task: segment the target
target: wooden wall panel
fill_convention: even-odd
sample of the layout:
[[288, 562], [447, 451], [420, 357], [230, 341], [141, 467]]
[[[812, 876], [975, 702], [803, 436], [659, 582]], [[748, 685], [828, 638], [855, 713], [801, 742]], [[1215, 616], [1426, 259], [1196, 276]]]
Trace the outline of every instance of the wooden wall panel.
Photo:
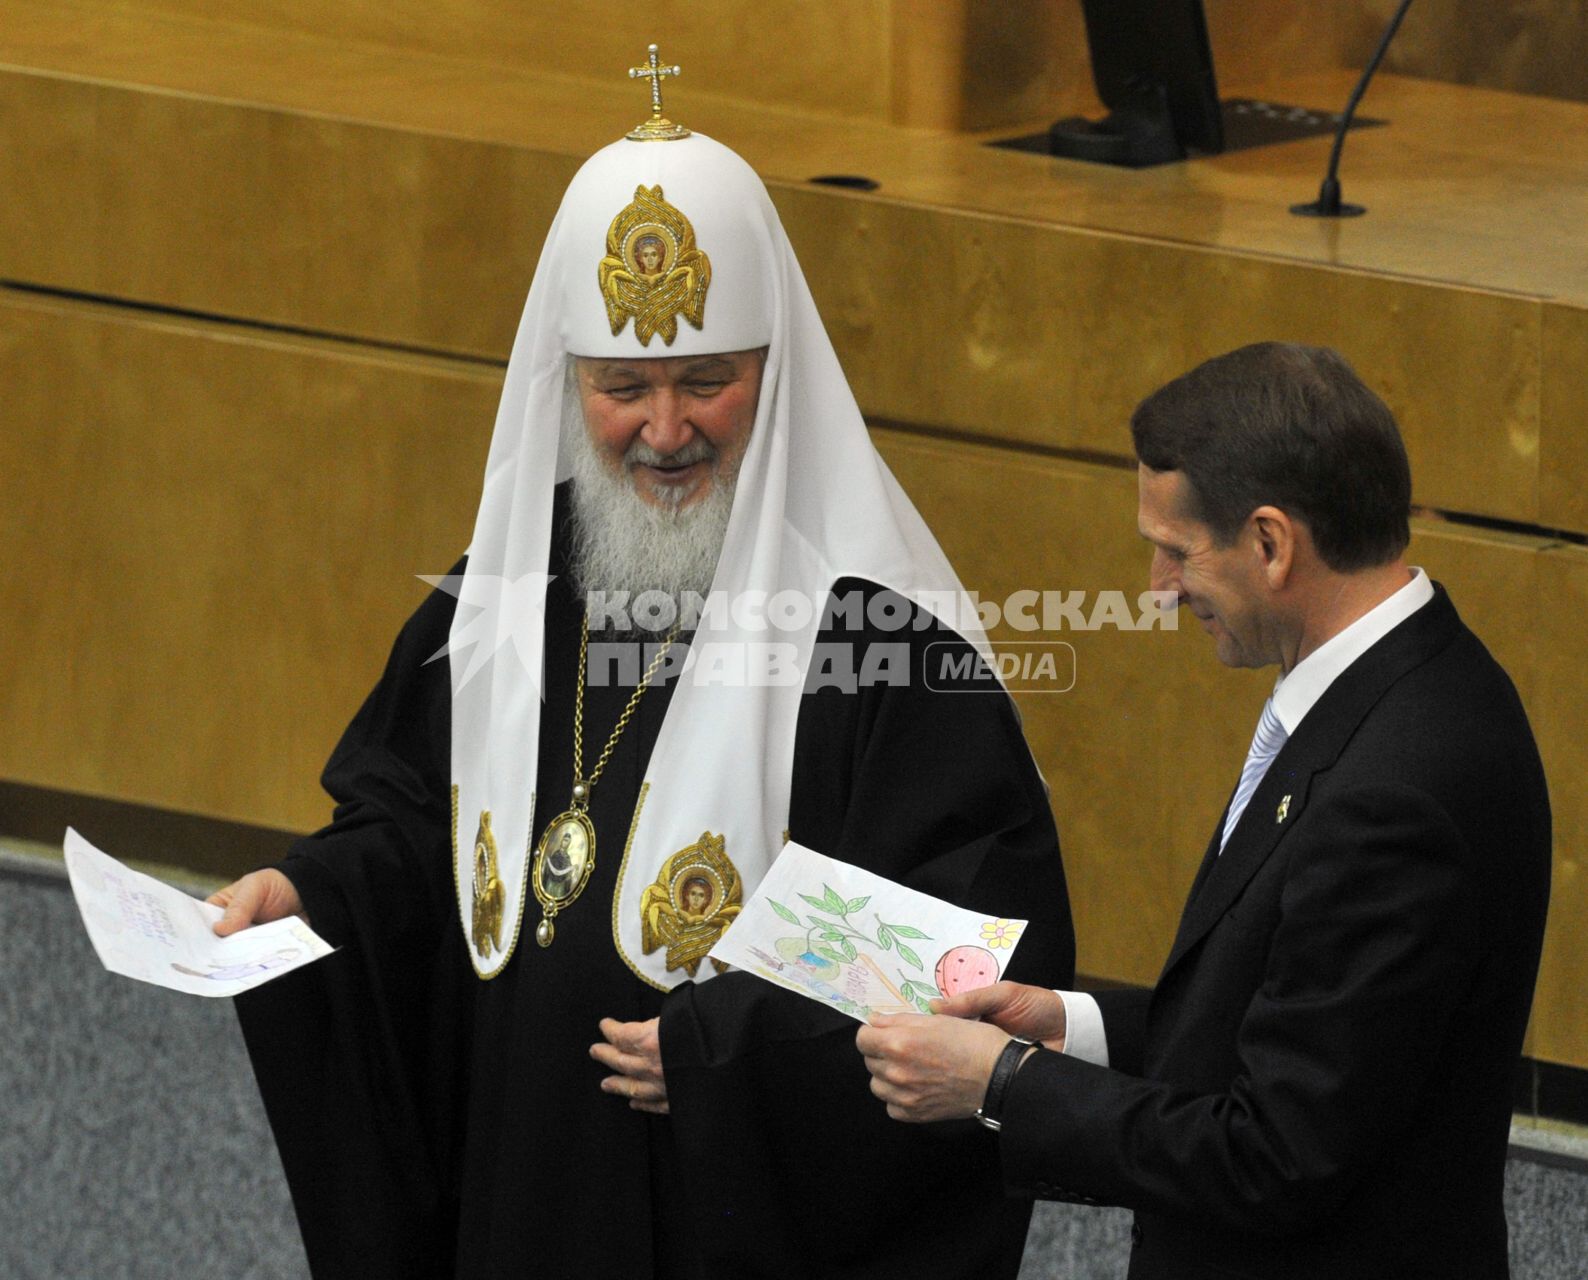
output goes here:
[[[854, 135], [882, 159], [884, 136], [906, 151], [893, 159], [925, 199], [861, 197], [775, 180], [772, 190], [864, 407], [879, 417], [1054, 448], [1126, 456], [1124, 422], [1138, 397], [1208, 355], [1260, 337], [1290, 337], [1341, 347], [1398, 412], [1412, 452], [1425, 506], [1588, 530], [1588, 511], [1571, 504], [1576, 488], [1556, 482], [1557, 519], [1540, 509], [1541, 450], [1578, 448], [1581, 309], [1551, 304], [1547, 331], [1540, 301], [1511, 290], [1454, 287], [1460, 260], [1482, 249], [1501, 281], [1506, 252], [1548, 258], [1531, 235], [1443, 242], [1442, 258], [1390, 209], [1355, 249], [1375, 245], [1408, 268], [1454, 273], [1422, 280], [1303, 261], [1311, 230], [1288, 218], [1286, 257], [1266, 251], [1281, 242], [1244, 199], [1246, 169], [1231, 170], [1226, 200], [1189, 175], [1101, 175], [1048, 164], [1035, 188], [1028, 157], [953, 154], [904, 131]], [[0, 185], [19, 196], [0, 203], [0, 278], [438, 351], [503, 359], [545, 230], [576, 158], [494, 141], [39, 75], [0, 75], [0, 129], [25, 144], [0, 151]], [[960, 205], [981, 173], [1018, 208], [1050, 181], [1054, 206], [1043, 219], [972, 213]], [[1171, 235], [1118, 235], [1103, 228], [1139, 224], [1131, 209], [1178, 208]], [[795, 127], [786, 136], [811, 168], [832, 158]], [[1223, 252], [1210, 246], [1251, 236], [1266, 252]], [[1402, 92], [1402, 101], [1427, 114], [1426, 95]], [[754, 134], [775, 155], [776, 131]]]
[[1006, 220], [943, 217], [936, 211], [871, 200], [832, 202], [816, 191], [784, 189], [778, 204], [861, 404], [879, 417], [1046, 447], [1129, 457], [1128, 417], [1140, 398], [1201, 360], [1251, 341], [1278, 338], [1337, 347], [1384, 396], [1401, 423], [1412, 458], [1420, 504], [1523, 521], [1538, 518], [1539, 307], [1531, 300], [1265, 259], [1185, 252], [1181, 247], [1109, 237], [1075, 237], [1056, 227]]
[[[166, 16], [193, 25], [224, 24], [291, 36], [497, 65], [522, 73], [608, 80], [643, 60], [647, 43], [658, 41], [663, 58], [683, 64], [689, 91], [782, 107], [926, 128], [973, 130], [1013, 127], [1078, 112], [1099, 115], [1080, 7], [1041, 0], [862, 0], [841, 5], [811, 5], [789, 0], [579, 0], [554, 6], [528, 6], [508, 0], [451, 0], [431, 6], [347, 0], [331, 6], [302, 0], [74, 0], [86, 15]], [[1281, 6], [1257, 13], [1234, 0], [1210, 0], [1208, 20], [1218, 73], [1225, 84], [1345, 65], [1334, 13]]]
[[1044, 125], [1060, 115], [1102, 112], [1093, 91], [1080, 5], [1055, 5], [1046, 0], [1002, 0], [997, 5], [978, 0], [893, 0], [891, 121], [906, 126], [954, 130], [989, 130]]
[[[683, 64], [692, 89], [727, 98], [919, 127], [973, 130], [1042, 122], [1064, 113], [1098, 114], [1080, 5], [1056, 5], [1047, 0], [857, 0], [841, 5], [810, 5], [791, 0], [583, 0], [551, 6], [524, 5], [513, 0], [448, 0], [436, 5], [349, 0], [332, 5], [294, 0], [67, 0], [90, 21], [101, 15], [169, 18], [191, 25], [216, 25], [498, 66], [523, 74], [608, 79], [643, 59], [646, 44], [658, 40], [664, 56]], [[1452, 82], [1576, 99], [1588, 97], [1580, 70], [1588, 56], [1588, 19], [1579, 5], [1505, 6], [1474, 0], [1434, 0], [1414, 9], [1391, 48], [1386, 70]], [[1336, 0], [1330, 4], [1253, 5], [1247, 0], [1207, 0], [1207, 20], [1220, 84], [1239, 88], [1301, 71], [1362, 67], [1397, 0]]]
[[645, 60], [647, 46], [655, 41], [664, 60], [681, 64], [691, 84], [710, 94], [804, 109], [885, 119], [890, 103], [889, 61], [893, 0], [848, 0], [843, 4], [812, 5], [798, 0], [567, 0], [554, 4], [526, 4], [519, 0], [445, 0], [438, 4], [373, 0], [338, 0], [333, 5], [310, 0], [81, 0], [85, 11], [169, 15], [193, 23], [226, 23], [340, 43], [357, 43], [511, 68], [531, 74], [612, 79]]
[[505, 358], [544, 235], [576, 162], [494, 145], [241, 107], [234, 104], [37, 77], [0, 76], [0, 126], [28, 137], [28, 147], [0, 150], [0, 186], [24, 196], [0, 202], [0, 275], [14, 281], [420, 347]]
[[1588, 724], [1588, 633], [1583, 621], [1588, 615], [1588, 551], [1578, 547], [1557, 547], [1539, 556], [1534, 611], [1539, 658], [1530, 710], [1550, 781], [1556, 850], [1549, 928], [1535, 1005], [1529, 1053], [1549, 1061], [1588, 1067], [1588, 914], [1588, 740], [1583, 728]]
[[[961, 130], [1040, 128], [1060, 116], [1080, 114], [1096, 119], [1106, 113], [1095, 94], [1085, 26], [1080, 4], [1055, 4], [1048, 0], [895, 0], [894, 123]], [[1335, 5], [1254, 5], [1248, 0], [1206, 0], [1205, 10], [1217, 81], [1223, 98], [1284, 75], [1362, 65], [1343, 41], [1344, 27]]]
[[[1582, 74], [1588, 63], [1588, 8], [1578, 0], [1533, 0], [1529, 3], [1495, 3], [1491, 0], [1427, 0], [1411, 9], [1386, 58], [1385, 68], [1398, 73], [1553, 97], [1588, 100], [1588, 78]], [[1364, 64], [1399, 0], [1341, 0], [1337, 5], [1342, 25], [1341, 53], [1350, 63]]]
[[1420, 519], [1413, 521], [1413, 541], [1408, 553], [1410, 562], [1423, 566], [1433, 579], [1445, 585], [1467, 625], [1476, 632], [1511, 677], [1531, 715], [1536, 717], [1541, 709], [1536, 686], [1541, 655], [1535, 615], [1540, 557], [1553, 543], [1543, 537], [1483, 529], [1438, 520]]
[[0, 724], [0, 777], [291, 830], [316, 827], [328, 811], [315, 783], [329, 749], [377, 676], [398, 626], [427, 590], [412, 575], [446, 572], [467, 543], [500, 380], [496, 370], [362, 352], [331, 344], [247, 336], [226, 328], [143, 318], [80, 304], [47, 303], [0, 294], [0, 466], [9, 494], [0, 508], [0, 540], [10, 567], [0, 588]]
[[[1588, 306], [1588, 262], [1567, 251], [1562, 229], [1587, 221], [1588, 108], [1401, 79], [1375, 85], [1377, 107], [1395, 126], [1353, 137], [1349, 182], [1372, 214], [1342, 223], [1294, 218], [1287, 205], [1314, 192], [1329, 144], [1324, 139], [1132, 173], [981, 147], [974, 140], [695, 99], [687, 103], [690, 124], [731, 142], [776, 187], [834, 171], [868, 174], [882, 184], [881, 199], [933, 208], [938, 217], [957, 225], [967, 212], [1039, 224], [1055, 235], [1144, 237], [1191, 255], [1202, 249], [1410, 277], [1447, 290], [1467, 286]], [[499, 73], [468, 75], [463, 63], [409, 60], [391, 65], [368, 51], [339, 46], [283, 49], [221, 31], [219, 47], [192, 47], [167, 31], [131, 24], [66, 31], [0, 0], [0, 62], [39, 66], [36, 74], [7, 71], [0, 123], [18, 145], [5, 161], [21, 202], [55, 168], [88, 169], [78, 153], [94, 135], [65, 135], [58, 119], [65, 110], [114, 128], [118, 106], [105, 82], [151, 85], [150, 96], [203, 100], [208, 107], [283, 112], [275, 127], [288, 136], [300, 117], [425, 134], [438, 149], [444, 141], [498, 143], [533, 152], [552, 206], [576, 160], [613, 138], [633, 114], [632, 86], [585, 86]], [[322, 199], [314, 189], [342, 175], [344, 202], [374, 184], [412, 183], [409, 154], [398, 147], [386, 167], [285, 165], [272, 182], [228, 191], [232, 203], [258, 203], [260, 223], [293, 215], [271, 204]], [[211, 198], [212, 174], [234, 164], [224, 122], [170, 105], [170, 126], [125, 140], [139, 150], [163, 146], [192, 168], [194, 198]], [[489, 215], [506, 199], [463, 157], [459, 180]], [[1335, 73], [1272, 88], [1295, 93], [1343, 94], [1349, 85]], [[33, 83], [44, 78], [104, 100], [83, 105], [43, 96]], [[79, 182], [43, 190], [80, 203], [95, 193]], [[422, 262], [414, 267], [432, 290], [454, 287]], [[843, 195], [818, 191], [837, 206]], [[360, 229], [378, 220], [353, 217]]]
[[1542, 389], [1540, 455], [1540, 523], [1550, 528], [1588, 532], [1588, 310], [1548, 304], [1543, 310], [1542, 341], [1544, 379]]
[[[1097, 110], [1080, 8], [1041, 0], [877, 0], [818, 6], [783, 0], [579, 0], [554, 6], [527, 6], [508, 0], [448, 0], [439, 6], [349, 0], [330, 6], [299, 0], [75, 0], [85, 14], [163, 15], [192, 24], [218, 24], [502, 66], [526, 73], [607, 79], [642, 60], [647, 43], [659, 40], [664, 56], [683, 63], [693, 85], [713, 95], [921, 127], [976, 130]], [[1475, 0], [1438, 0], [1413, 12], [1391, 49], [1387, 70], [1441, 80], [1578, 99], [1588, 95], [1579, 72], [1588, 46], [1588, 20], [1572, 5], [1500, 7]], [[1208, 28], [1221, 85], [1246, 85], [1289, 73], [1363, 65], [1394, 6], [1394, 0], [1337, 0], [1332, 5], [1255, 5], [1239, 0], [1207, 0]]]

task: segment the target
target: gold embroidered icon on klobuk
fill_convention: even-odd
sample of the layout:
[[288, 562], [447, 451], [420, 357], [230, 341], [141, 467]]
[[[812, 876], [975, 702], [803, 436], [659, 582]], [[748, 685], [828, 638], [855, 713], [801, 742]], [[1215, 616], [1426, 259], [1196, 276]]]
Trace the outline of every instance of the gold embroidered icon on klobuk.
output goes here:
[[637, 186], [634, 199], [613, 221], [607, 234], [606, 255], [599, 264], [598, 279], [613, 335], [619, 334], [632, 316], [635, 335], [644, 347], [658, 333], [667, 346], [675, 341], [679, 315], [697, 329], [703, 328], [705, 298], [711, 282], [710, 258], [696, 247], [694, 230], [687, 217], [664, 199], [662, 186]]
[[[665, 945], [667, 971], [683, 968], [694, 978], [701, 961], [742, 909], [742, 886], [740, 876], [725, 852], [725, 838], [705, 831], [698, 842], [675, 853], [664, 862], [654, 883], [646, 887], [641, 896], [641, 946], [647, 956]], [[720, 973], [726, 966], [712, 958], [713, 967]]]
[[474, 845], [471, 937], [478, 954], [483, 958], [489, 956], [493, 950], [500, 950], [505, 898], [505, 891], [499, 874], [497, 846], [490, 826], [491, 816], [489, 811], [482, 811]]

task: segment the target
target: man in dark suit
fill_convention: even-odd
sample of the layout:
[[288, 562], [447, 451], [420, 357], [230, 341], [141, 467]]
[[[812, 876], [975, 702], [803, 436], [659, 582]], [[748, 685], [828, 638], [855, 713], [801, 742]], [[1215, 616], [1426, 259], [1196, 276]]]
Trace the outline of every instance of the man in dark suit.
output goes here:
[[1513, 1084], [1538, 963], [1549, 886], [1551, 817], [1534, 737], [1511, 682], [1423, 571], [1406, 566], [1410, 473], [1393, 417], [1333, 351], [1263, 343], [1209, 361], [1146, 399], [1131, 420], [1139, 467], [1139, 531], [1153, 545], [1152, 587], [1173, 591], [1210, 634], [1225, 665], [1281, 667], [1243, 771], [1193, 884], [1173, 946], [1154, 990], [1079, 995], [1004, 983], [941, 1002], [942, 1017], [882, 1017], [857, 1037], [879, 1096], [897, 1120], [930, 1121], [975, 1115], [997, 1133], [1005, 1180], [1012, 1193], [1134, 1208], [1131, 1280], [1165, 1277], [1505, 1277], [1508, 1273], [1502, 1182]]

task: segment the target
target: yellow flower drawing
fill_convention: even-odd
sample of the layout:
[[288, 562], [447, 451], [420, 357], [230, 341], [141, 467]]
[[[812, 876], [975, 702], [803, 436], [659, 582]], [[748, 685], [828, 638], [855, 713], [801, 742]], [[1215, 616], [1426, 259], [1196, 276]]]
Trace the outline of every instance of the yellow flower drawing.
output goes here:
[[1020, 923], [1004, 919], [982, 923], [979, 934], [989, 948], [1011, 948], [1020, 932]]

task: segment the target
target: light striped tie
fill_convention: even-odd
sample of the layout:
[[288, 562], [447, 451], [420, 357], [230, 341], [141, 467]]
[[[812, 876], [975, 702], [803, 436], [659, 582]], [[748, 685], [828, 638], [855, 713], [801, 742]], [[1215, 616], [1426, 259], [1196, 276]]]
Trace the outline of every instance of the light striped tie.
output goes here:
[[1221, 852], [1274, 757], [1287, 741], [1288, 734], [1276, 715], [1270, 698], [1265, 704], [1234, 796], [1229, 807], [1220, 844]]

